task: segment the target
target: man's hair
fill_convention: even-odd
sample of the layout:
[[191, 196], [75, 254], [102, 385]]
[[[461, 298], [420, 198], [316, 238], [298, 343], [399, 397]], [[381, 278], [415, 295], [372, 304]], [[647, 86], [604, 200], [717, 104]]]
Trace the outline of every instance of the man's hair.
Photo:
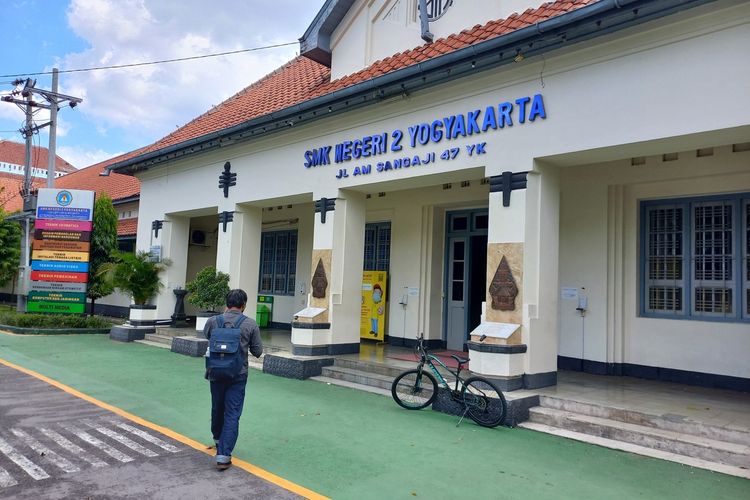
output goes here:
[[247, 304], [247, 295], [245, 291], [241, 289], [232, 289], [226, 296], [226, 306], [230, 308], [240, 308]]

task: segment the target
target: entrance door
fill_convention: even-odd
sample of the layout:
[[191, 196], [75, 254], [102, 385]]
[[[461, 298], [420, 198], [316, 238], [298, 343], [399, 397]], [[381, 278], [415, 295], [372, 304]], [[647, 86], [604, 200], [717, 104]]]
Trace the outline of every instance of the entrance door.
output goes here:
[[446, 340], [448, 349], [463, 350], [466, 312], [466, 273], [467, 237], [462, 237], [449, 238], [448, 269], [447, 310], [447, 320], [446, 324], [447, 336]]
[[486, 209], [452, 212], [447, 214], [446, 249], [447, 262], [445, 292], [445, 334], [447, 349], [463, 350], [470, 333], [481, 321], [481, 305], [486, 295], [486, 265], [488, 213]]

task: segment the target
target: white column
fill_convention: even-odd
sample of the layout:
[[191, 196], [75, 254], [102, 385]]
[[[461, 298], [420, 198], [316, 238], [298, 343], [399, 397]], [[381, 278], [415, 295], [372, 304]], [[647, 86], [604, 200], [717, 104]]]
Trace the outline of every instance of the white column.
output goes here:
[[361, 304], [361, 286], [364, 246], [365, 196], [361, 193], [339, 190], [337, 194], [327, 196], [316, 193], [315, 199], [335, 199], [333, 210], [315, 213], [309, 307], [306, 313], [296, 315], [292, 330], [293, 353], [305, 355], [341, 354], [359, 351], [359, 331]]
[[162, 259], [169, 259], [171, 263], [160, 277], [164, 287], [156, 298], [157, 312], [157, 319], [169, 319], [173, 313], [176, 300], [173, 289], [179, 287], [184, 288], [187, 269], [190, 219], [183, 216], [166, 215], [163, 226], [158, 238], [153, 239], [153, 245], [161, 245]]
[[[487, 292], [484, 322], [472, 333], [470, 370], [500, 379], [507, 390], [540, 387], [555, 384], [557, 367], [558, 249], [559, 192], [557, 170], [539, 167], [526, 175], [526, 188], [516, 186], [508, 193], [502, 189], [496, 178], [489, 196], [489, 218], [487, 272]], [[502, 202], [509, 197], [508, 207]], [[480, 342], [483, 333], [487, 337]]]
[[559, 269], [559, 176], [557, 168], [537, 166], [534, 172], [529, 174], [526, 195], [526, 232], [524, 274], [524, 341], [528, 346], [525, 381], [526, 387], [538, 387], [555, 384], [556, 380], [558, 347]]
[[216, 263], [216, 269], [230, 275], [229, 287], [233, 289], [241, 288], [248, 294], [248, 301], [245, 314], [255, 318], [259, 273], [262, 220], [262, 208], [237, 205], [234, 210], [233, 221], [228, 223], [226, 233], [223, 229], [223, 224], [219, 223], [218, 243]]

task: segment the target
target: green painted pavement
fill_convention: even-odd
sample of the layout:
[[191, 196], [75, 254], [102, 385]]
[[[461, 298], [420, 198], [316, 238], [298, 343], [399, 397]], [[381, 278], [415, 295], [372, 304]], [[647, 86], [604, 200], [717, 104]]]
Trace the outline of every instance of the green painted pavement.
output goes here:
[[[457, 418], [428, 410], [413, 412], [401, 409], [389, 398], [312, 381], [288, 380], [250, 370], [247, 395], [235, 456], [320, 493], [338, 499], [428, 498], [435, 499], [476, 498], [590, 499], [625, 498], [733, 499], [750, 498], [750, 481], [520, 429], [484, 429], [467, 420], [456, 429]], [[202, 360], [143, 345], [115, 343], [104, 336], [71, 336], [29, 337], [0, 335], [0, 357], [43, 374], [101, 400], [200, 441], [210, 443], [208, 383], [203, 379]]]

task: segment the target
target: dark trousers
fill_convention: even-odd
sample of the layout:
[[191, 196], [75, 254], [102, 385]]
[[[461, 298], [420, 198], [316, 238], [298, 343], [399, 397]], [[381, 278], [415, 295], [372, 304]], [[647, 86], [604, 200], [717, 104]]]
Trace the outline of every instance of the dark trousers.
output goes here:
[[210, 381], [212, 403], [211, 420], [211, 429], [214, 440], [217, 444], [217, 463], [228, 463], [231, 459], [231, 455], [238, 437], [239, 421], [243, 408], [247, 378], [246, 374], [229, 381]]

